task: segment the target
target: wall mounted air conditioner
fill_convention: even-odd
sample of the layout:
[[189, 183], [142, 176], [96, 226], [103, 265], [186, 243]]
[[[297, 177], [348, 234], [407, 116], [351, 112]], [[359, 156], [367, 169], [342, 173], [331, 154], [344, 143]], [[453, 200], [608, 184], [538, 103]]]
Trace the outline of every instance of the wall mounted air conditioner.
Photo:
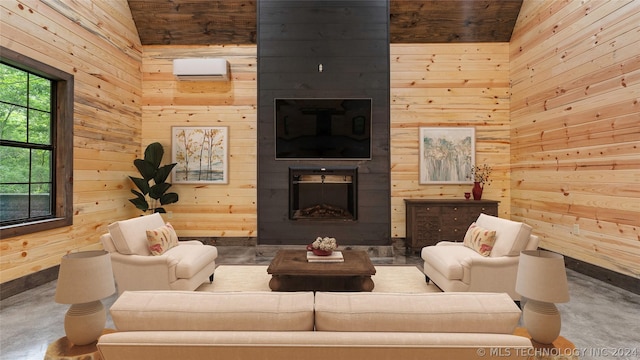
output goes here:
[[187, 59], [173, 59], [173, 73], [179, 80], [198, 81], [226, 81], [229, 79], [228, 64], [226, 59], [216, 58], [191, 58]]

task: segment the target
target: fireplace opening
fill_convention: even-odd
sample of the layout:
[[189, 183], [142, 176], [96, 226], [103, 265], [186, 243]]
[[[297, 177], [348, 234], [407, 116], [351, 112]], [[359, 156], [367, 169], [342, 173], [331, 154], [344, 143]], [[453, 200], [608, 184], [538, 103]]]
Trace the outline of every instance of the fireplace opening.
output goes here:
[[290, 167], [289, 172], [289, 219], [294, 220], [357, 220], [357, 167]]

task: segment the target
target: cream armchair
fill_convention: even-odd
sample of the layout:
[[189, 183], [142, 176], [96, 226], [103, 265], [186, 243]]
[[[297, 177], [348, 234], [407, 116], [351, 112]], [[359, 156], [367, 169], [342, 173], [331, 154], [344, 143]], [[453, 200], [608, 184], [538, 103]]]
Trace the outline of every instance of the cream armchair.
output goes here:
[[159, 213], [153, 214], [116, 222], [108, 226], [109, 232], [101, 236], [101, 241], [105, 249], [110, 253], [113, 271], [119, 294], [127, 290], [194, 290], [204, 282], [213, 280], [213, 274], [216, 266], [215, 261], [218, 255], [217, 247], [204, 245], [199, 241], [181, 241], [175, 246], [169, 248], [160, 255], [153, 255], [149, 247], [149, 242], [147, 238], [147, 230], [154, 230], [162, 227], [166, 224]]
[[442, 241], [434, 246], [427, 246], [422, 249], [421, 256], [424, 261], [424, 271], [427, 282], [431, 281], [445, 292], [503, 292], [509, 294], [513, 300], [519, 301], [521, 296], [515, 292], [515, 285], [520, 251], [525, 250], [533, 250], [537, 249], [539, 238], [531, 233], [531, 227], [526, 224], [483, 214], [475, 221], [476, 225], [488, 230], [496, 230], [495, 242], [489, 256], [483, 256], [477, 251], [459, 242]]

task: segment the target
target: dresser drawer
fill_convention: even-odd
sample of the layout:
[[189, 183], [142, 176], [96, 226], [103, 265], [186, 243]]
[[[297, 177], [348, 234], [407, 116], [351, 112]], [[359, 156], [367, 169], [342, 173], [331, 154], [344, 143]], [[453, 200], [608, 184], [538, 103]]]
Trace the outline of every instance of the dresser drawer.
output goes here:
[[464, 236], [468, 228], [468, 224], [467, 226], [446, 226], [441, 229], [440, 241], [453, 241], [458, 242], [463, 241]]
[[469, 225], [468, 221], [473, 218], [472, 221], [476, 219], [478, 215], [474, 210], [467, 207], [442, 207], [440, 214], [442, 221], [453, 226], [464, 225]]
[[417, 218], [433, 216], [440, 216], [442, 209], [439, 207], [435, 207], [429, 206], [421, 207], [417, 206], [412, 209], [414, 216]]
[[443, 206], [441, 212], [442, 228], [442, 233], [441, 240], [454, 241], [462, 241], [465, 234], [470, 224], [477, 218], [478, 214], [475, 207], [463, 206]]

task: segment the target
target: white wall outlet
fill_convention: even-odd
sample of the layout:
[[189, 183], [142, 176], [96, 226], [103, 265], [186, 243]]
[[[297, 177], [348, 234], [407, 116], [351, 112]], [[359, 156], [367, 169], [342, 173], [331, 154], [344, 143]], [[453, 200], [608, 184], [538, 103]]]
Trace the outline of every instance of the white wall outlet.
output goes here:
[[173, 212], [171, 211], [167, 211], [167, 217], [168, 219], [172, 219], [173, 217]]
[[573, 234], [575, 235], [579, 235], [580, 233], [580, 229], [579, 224], [574, 224], [573, 227]]

